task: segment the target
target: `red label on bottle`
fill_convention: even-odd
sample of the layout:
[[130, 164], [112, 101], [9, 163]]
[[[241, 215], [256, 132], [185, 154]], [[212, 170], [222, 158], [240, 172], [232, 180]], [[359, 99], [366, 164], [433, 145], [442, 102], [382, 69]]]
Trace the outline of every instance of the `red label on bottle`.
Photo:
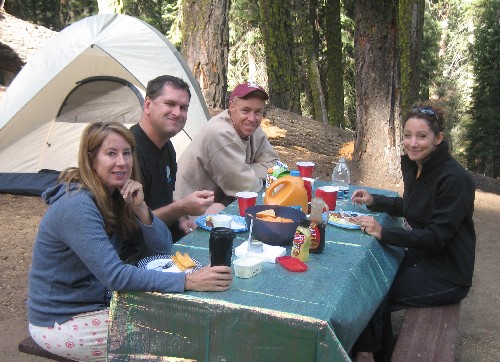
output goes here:
[[305, 241], [305, 235], [298, 231], [296, 231], [294, 235], [293, 243], [291, 252], [293, 256], [298, 256], [300, 252], [300, 250]]
[[318, 247], [320, 243], [320, 232], [315, 222], [311, 222], [310, 225], [311, 239], [310, 250], [318, 248]]

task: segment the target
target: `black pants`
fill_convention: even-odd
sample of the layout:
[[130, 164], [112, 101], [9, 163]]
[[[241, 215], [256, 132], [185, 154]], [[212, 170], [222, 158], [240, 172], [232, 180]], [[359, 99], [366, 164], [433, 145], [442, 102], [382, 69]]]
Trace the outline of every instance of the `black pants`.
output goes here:
[[358, 352], [374, 352], [376, 361], [389, 361], [391, 356], [393, 347], [392, 338], [391, 312], [408, 307], [419, 307], [440, 306], [460, 302], [467, 294], [470, 287], [459, 286], [443, 280], [418, 265], [413, 263], [407, 255], [404, 259], [396, 275], [393, 283], [388, 293], [355, 343], [351, 351], [352, 357]]

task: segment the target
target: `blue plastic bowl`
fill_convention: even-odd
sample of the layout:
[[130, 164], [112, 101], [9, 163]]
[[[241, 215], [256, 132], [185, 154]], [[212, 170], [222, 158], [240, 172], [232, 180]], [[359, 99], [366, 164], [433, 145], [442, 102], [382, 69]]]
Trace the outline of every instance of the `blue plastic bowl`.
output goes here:
[[[292, 208], [292, 207], [273, 205], [258, 205], [247, 208], [245, 219], [248, 227], [250, 227], [250, 218], [253, 217], [254, 219], [252, 235], [252, 239], [257, 239], [269, 245], [286, 246], [291, 245], [293, 240], [294, 234], [300, 220], [306, 218], [306, 214], [299, 209]], [[264, 221], [256, 218], [256, 212], [272, 209], [275, 211], [276, 216], [292, 219], [294, 221], [289, 223]]]

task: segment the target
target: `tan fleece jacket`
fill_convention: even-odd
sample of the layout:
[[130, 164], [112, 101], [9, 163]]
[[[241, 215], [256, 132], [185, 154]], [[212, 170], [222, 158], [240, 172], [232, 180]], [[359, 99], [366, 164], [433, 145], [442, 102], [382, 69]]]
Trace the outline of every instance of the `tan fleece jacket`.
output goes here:
[[227, 109], [209, 120], [198, 133], [181, 156], [178, 162], [178, 169], [174, 195], [174, 199], [178, 200], [197, 190], [213, 190], [215, 194], [215, 202], [219, 202], [227, 205], [239, 191], [260, 191], [266, 177], [267, 169], [273, 166], [278, 157], [261, 127], [257, 128], [254, 134], [246, 141], [242, 140], [234, 129]]

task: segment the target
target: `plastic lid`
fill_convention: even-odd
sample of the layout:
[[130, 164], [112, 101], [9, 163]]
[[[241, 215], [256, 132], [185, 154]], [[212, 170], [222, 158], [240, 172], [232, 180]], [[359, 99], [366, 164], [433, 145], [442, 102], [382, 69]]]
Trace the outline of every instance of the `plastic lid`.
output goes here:
[[300, 226], [309, 227], [310, 225], [310, 221], [307, 219], [300, 219], [299, 224]]
[[307, 270], [307, 266], [305, 263], [298, 259], [291, 256], [282, 256], [276, 258], [276, 261], [280, 264], [286, 269], [293, 272], [303, 272]]
[[300, 172], [297, 170], [291, 170], [290, 172], [290, 176], [300, 176]]

